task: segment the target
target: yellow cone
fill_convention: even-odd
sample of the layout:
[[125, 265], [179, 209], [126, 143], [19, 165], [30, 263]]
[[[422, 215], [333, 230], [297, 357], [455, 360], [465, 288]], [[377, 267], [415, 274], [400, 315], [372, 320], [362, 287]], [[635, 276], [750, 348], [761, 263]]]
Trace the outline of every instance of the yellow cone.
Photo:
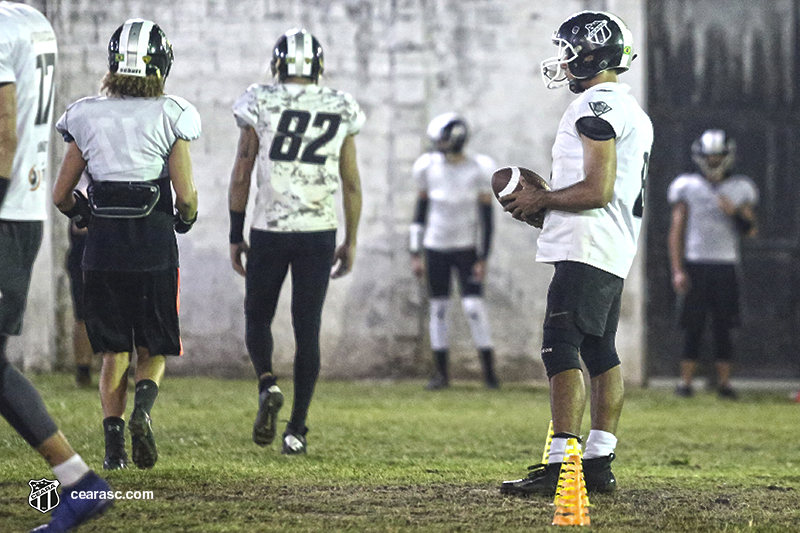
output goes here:
[[562, 464], [555, 501], [556, 509], [553, 520], [552, 525], [573, 525], [586, 526], [590, 525], [590, 521], [588, 509], [589, 503], [584, 480], [580, 453], [576, 439], [569, 439], [567, 445], [567, 458]]

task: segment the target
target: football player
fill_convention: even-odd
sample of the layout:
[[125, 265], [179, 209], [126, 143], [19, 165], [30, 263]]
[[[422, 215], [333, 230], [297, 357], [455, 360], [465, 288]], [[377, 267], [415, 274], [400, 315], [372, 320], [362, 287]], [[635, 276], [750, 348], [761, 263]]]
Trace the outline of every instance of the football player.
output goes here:
[[669, 237], [669, 247], [673, 286], [681, 301], [680, 323], [685, 332], [683, 352], [680, 368], [682, 382], [676, 387], [675, 394], [685, 398], [693, 395], [692, 381], [700, 353], [702, 336], [707, 316], [710, 315], [716, 351], [717, 391], [721, 398], [734, 399], [738, 396], [730, 384], [731, 364], [733, 349], [731, 330], [739, 324], [739, 312], [737, 266], [740, 261], [739, 241], [741, 235], [752, 236], [756, 232], [754, 207], [758, 200], [758, 189], [748, 176], [730, 173], [735, 157], [735, 143], [721, 130], [707, 130], [692, 144], [692, 157], [701, 172], [679, 175], [668, 188], [668, 200], [673, 207]]
[[543, 208], [547, 210], [538, 243], [537, 261], [555, 264], [555, 271], [548, 292], [541, 353], [549, 381], [554, 436], [547, 464], [532, 467], [526, 478], [502, 483], [502, 493], [554, 495], [568, 438], [578, 438], [587, 399], [580, 359], [586, 364], [591, 380], [591, 427], [582, 460], [587, 490], [607, 493], [616, 489], [616, 480], [611, 470], [617, 438], [615, 434], [623, 403], [623, 381], [615, 342], [623, 284], [636, 252], [644, 201], [644, 184], [653, 138], [652, 122], [629, 93], [629, 87], [618, 82], [618, 75], [628, 70], [633, 57], [631, 33], [619, 17], [606, 12], [586, 11], [569, 16], [552, 36], [559, 55], [541, 62], [544, 80], [548, 89], [567, 85], [577, 96], [561, 118], [553, 147], [552, 190], [525, 188], [506, 197], [512, 201], [505, 207], [515, 218], [528, 221]]
[[[173, 62], [172, 46], [158, 25], [149, 20], [129, 19], [113, 33], [108, 46], [108, 71], [102, 81], [103, 95], [85, 98], [70, 105], [55, 126], [68, 145], [53, 192], [54, 203], [80, 227], [88, 226], [82, 263], [85, 285], [86, 325], [93, 352], [103, 354], [100, 388], [106, 449], [104, 469], [117, 469], [127, 467], [123, 418], [127, 401], [128, 370], [132, 354], [136, 353], [134, 406], [129, 421], [133, 464], [142, 469], [153, 468], [158, 457], [150, 416], [165, 369], [166, 357], [182, 354], [178, 316], [179, 270], [178, 249], [175, 233], [186, 233], [197, 219], [197, 192], [193, 181], [189, 145], [201, 132], [200, 118], [194, 106], [180, 97], [164, 95], [164, 84]], [[85, 169], [89, 176], [88, 199], [75, 189]]]
[[[355, 137], [365, 122], [365, 115], [351, 95], [317, 84], [324, 70], [323, 50], [318, 40], [305, 30], [291, 29], [278, 39], [272, 51], [271, 71], [278, 83], [251, 85], [232, 107], [240, 132], [238, 150], [230, 182], [230, 253], [233, 270], [245, 277], [246, 344], [259, 381], [259, 407], [253, 427], [252, 441], [261, 446], [268, 446], [275, 438], [277, 414], [284, 401], [272, 365], [273, 343], [271, 328], [282, 284], [290, 268], [292, 279], [292, 299], [291, 312], [296, 344], [294, 367], [294, 400], [291, 417], [282, 438], [282, 454], [294, 455], [307, 453], [306, 419], [320, 367], [319, 341], [322, 309], [330, 276], [337, 279], [351, 271], [355, 257], [357, 231], [361, 209], [361, 189], [356, 157]], [[248, 246], [243, 234], [252, 170], [258, 161], [257, 187]], [[343, 244], [336, 246], [337, 220], [334, 197], [342, 181], [345, 231]]]
[[[450, 300], [451, 273], [454, 269], [458, 272], [464, 312], [468, 320], [474, 343], [478, 349], [486, 387], [495, 389], [499, 387], [493, 366], [493, 347], [488, 318], [482, 295], [493, 228], [491, 176], [497, 164], [486, 155], [465, 153], [464, 147], [468, 138], [468, 126], [463, 118], [454, 113], [447, 113], [433, 118], [426, 133], [434, 150], [419, 156], [413, 167], [413, 176], [419, 190], [414, 221], [410, 229], [410, 246], [412, 270], [417, 277], [422, 278], [427, 264], [427, 277], [430, 302], [430, 338], [436, 372], [427, 385], [429, 391], [449, 387], [448, 362], [448, 333], [447, 312]], [[425, 261], [421, 258], [424, 247]]]
[[61, 486], [60, 504], [53, 511], [50, 523], [39, 527], [34, 531], [68, 531], [112, 505], [113, 500], [96, 497], [83, 500], [71, 497], [77, 491], [109, 492], [109, 485], [94, 473], [72, 448], [48, 413], [41, 397], [31, 383], [8, 361], [5, 350], [8, 336], [20, 335], [34, 260], [40, 247], [47, 210], [46, 186], [50, 129], [52, 123], [53, 79], [57, 57], [56, 37], [50, 24], [40, 12], [27, 5], [0, 1], [0, 413], [11, 425], [48, 463]]

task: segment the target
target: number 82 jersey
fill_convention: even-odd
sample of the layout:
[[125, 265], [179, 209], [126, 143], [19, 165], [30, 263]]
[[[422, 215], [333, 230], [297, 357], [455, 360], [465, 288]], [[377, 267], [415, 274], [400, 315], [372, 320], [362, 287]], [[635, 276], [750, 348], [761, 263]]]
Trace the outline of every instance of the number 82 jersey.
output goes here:
[[259, 230], [279, 232], [309, 232], [336, 229], [337, 223], [334, 195], [338, 190], [340, 178], [339, 165], [341, 147], [346, 137], [357, 134], [365, 122], [365, 115], [353, 97], [349, 94], [313, 84], [252, 85], [233, 105], [233, 112], [239, 127], [253, 127], [259, 139], [257, 178], [258, 188], [252, 227]]

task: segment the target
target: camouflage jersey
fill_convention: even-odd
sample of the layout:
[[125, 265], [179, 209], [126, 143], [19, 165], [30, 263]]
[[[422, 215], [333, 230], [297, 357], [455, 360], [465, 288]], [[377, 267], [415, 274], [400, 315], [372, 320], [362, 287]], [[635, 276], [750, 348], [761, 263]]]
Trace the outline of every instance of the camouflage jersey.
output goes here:
[[314, 232], [336, 229], [337, 223], [334, 195], [338, 190], [340, 175], [339, 169], [340, 151], [345, 138], [358, 133], [365, 121], [365, 115], [351, 95], [325, 87], [289, 83], [273, 85], [251, 85], [232, 107], [239, 127], [253, 127], [258, 136], [259, 144], [257, 178], [258, 188], [252, 223], [252, 229], [277, 232]]

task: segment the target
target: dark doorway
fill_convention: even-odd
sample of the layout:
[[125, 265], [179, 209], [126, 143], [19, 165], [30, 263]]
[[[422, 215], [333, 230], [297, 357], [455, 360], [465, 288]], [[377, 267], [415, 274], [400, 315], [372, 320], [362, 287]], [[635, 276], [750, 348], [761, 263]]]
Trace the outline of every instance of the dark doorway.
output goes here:
[[675, 320], [675, 297], [672, 289], [667, 245], [670, 211], [666, 196], [669, 183], [680, 173], [694, 170], [690, 155], [690, 145], [706, 128], [722, 128], [738, 142], [736, 171], [751, 176], [760, 189], [759, 234], [742, 245], [742, 325], [736, 336], [736, 378], [796, 379], [800, 377], [800, 157], [800, 0], [648, 0], [648, 111], [654, 123], [655, 137], [648, 182], [646, 244], [647, 378], [676, 376], [683, 341]]

